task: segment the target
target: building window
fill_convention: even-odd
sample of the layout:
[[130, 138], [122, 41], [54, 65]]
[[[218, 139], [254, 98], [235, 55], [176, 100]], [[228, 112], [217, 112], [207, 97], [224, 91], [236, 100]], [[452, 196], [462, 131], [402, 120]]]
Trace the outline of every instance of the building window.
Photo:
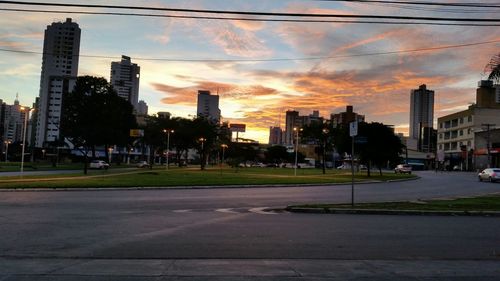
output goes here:
[[472, 122], [472, 116], [468, 116], [468, 122]]
[[463, 130], [460, 130], [459, 135], [462, 136], [463, 136]]
[[443, 138], [443, 134], [441, 132], [439, 135], [439, 139], [442, 139]]
[[469, 136], [471, 134], [472, 130], [471, 128], [468, 128], [467, 133]]
[[439, 126], [442, 130], [443, 127], [443, 123], [440, 123]]
[[463, 124], [464, 123], [464, 119], [462, 116], [460, 119], [460, 124]]

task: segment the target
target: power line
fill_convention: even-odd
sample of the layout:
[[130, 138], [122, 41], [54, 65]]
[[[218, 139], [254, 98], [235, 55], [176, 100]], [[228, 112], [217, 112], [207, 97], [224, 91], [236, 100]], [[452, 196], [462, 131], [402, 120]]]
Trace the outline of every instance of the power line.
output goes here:
[[490, 10], [481, 10], [469, 9], [447, 8], [434, 8], [426, 7], [412, 6], [408, 6], [397, 4], [390, 4], [370, 3], [365, 2], [360, 4], [377, 6], [382, 7], [390, 7], [394, 8], [418, 11], [424, 11], [440, 13], [451, 13], [474, 14], [481, 14], [494, 13]]
[[446, 23], [424, 22], [402, 21], [366, 21], [344, 20], [320, 20], [298, 19], [281, 19], [259, 18], [226, 17], [202, 16], [192, 16], [172, 15], [152, 14], [130, 13], [108, 12], [75, 11], [49, 10], [21, 9], [0, 8], [0, 11], [15, 12], [47, 13], [64, 14], [80, 14], [89, 15], [124, 16], [150, 17], [171, 18], [191, 19], [214, 20], [230, 20], [247, 21], [270, 22], [284, 22], [307, 23], [335, 23], [358, 24], [371, 24], [394, 25], [423, 25], [446, 26], [458, 26], [481, 27], [487, 27], [500, 26], [500, 23], [496, 24], [492, 23], [489, 24], [485, 23]]
[[337, 14], [322, 14], [300, 13], [263, 12], [238, 11], [224, 10], [189, 9], [181, 8], [168, 8], [154, 7], [132, 6], [111, 5], [79, 4], [55, 3], [46, 2], [42, 3], [15, 1], [0, 1], [0, 3], [7, 4], [37, 6], [51, 6], [75, 8], [89, 8], [112, 9], [142, 10], [193, 13], [216, 14], [234, 15], [257, 16], [288, 17], [328, 18], [352, 18], [375, 19], [408, 20], [431, 21], [466, 22], [500, 22], [500, 19], [494, 18], [487, 19], [463, 18], [424, 17], [398, 16], [368, 15], [359, 15]]
[[[449, 45], [406, 50], [394, 51], [378, 52], [355, 54], [349, 55], [327, 56], [314, 57], [292, 58], [259, 59], [183, 59], [161, 58], [148, 58], [134, 57], [134, 60], [145, 61], [156, 61], [179, 62], [268, 62], [291, 61], [305, 61], [316, 60], [335, 59], [359, 57], [372, 56], [406, 53], [421, 52], [447, 49], [468, 47], [489, 44], [496, 43], [500, 43], [500, 39], [495, 40], [454, 45]], [[28, 54], [64, 56], [64, 54], [36, 52], [37, 51], [29, 51], [15, 50], [0, 48], [0, 51], [5, 52]], [[94, 58], [119, 59], [119, 57], [115, 57], [99, 55], [81, 55], [80, 53], [79, 57]], [[72, 57], [77, 57], [76, 55], [72, 55]]]
[[411, 5], [415, 5], [438, 6], [444, 6], [461, 7], [484, 8], [500, 8], [500, 4], [483, 3], [473, 3], [475, 2], [469, 3], [441, 3], [437, 2], [419, 1], [402, 1], [380, 0], [317, 0], [315, 1], [334, 2], [348, 2], [371, 3], [377, 3], [392, 4]]

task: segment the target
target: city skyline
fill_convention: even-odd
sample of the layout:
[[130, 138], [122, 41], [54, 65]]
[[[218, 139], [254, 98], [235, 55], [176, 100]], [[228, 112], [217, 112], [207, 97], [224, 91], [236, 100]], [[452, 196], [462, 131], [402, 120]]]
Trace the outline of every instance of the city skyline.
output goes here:
[[[496, 27], [479, 27], [345, 24], [335, 23], [282, 23], [159, 18], [115, 17], [94, 15], [38, 14], [2, 11], [0, 41], [0, 48], [19, 52], [0, 52], [0, 83], [5, 86], [0, 90], [0, 98], [10, 102], [18, 92], [21, 104], [31, 105], [38, 97], [44, 29], [54, 21], [64, 21], [67, 16], [80, 25], [82, 32], [78, 75], [104, 76], [109, 82], [109, 64], [125, 55], [142, 67], [139, 99], [147, 101], [150, 114], [165, 110], [176, 116], [185, 117], [196, 114], [196, 101], [198, 90], [206, 90], [219, 94], [223, 121], [248, 124], [245, 137], [267, 142], [269, 135], [269, 127], [278, 125], [280, 119], [282, 129], [286, 110], [297, 110], [302, 115], [318, 110], [322, 117], [343, 111], [350, 103], [369, 121], [375, 121], [396, 126], [396, 131], [408, 134], [410, 91], [423, 83], [435, 91], [435, 118], [466, 108], [474, 99], [477, 81], [483, 78], [483, 68], [498, 51], [499, 43], [482, 44], [477, 46], [417, 52], [355, 57], [360, 54], [410, 50], [500, 40], [500, 33]], [[416, 15], [420, 12], [392, 7], [350, 3], [329, 3], [325, 1], [285, 1], [278, 3], [259, 1], [251, 4], [235, 2], [228, 5], [223, 1], [156, 1], [155, 6], [255, 11], [363, 14], [371, 13]], [[226, 59], [231, 61], [194, 61], [188, 62], [143, 60], [146, 58], [162, 58], [195, 60]], [[131, 5], [154, 5], [147, 1], [108, 1], [112, 4]], [[313, 59], [272, 61], [276, 59], [330, 57], [338, 58], [319, 60]], [[427, 16], [451, 16], [447, 13], [426, 11]], [[496, 14], [492, 11], [473, 15], [487, 18]], [[37, 52], [29, 55], [20, 52]], [[86, 1], [91, 4], [98, 1]]]

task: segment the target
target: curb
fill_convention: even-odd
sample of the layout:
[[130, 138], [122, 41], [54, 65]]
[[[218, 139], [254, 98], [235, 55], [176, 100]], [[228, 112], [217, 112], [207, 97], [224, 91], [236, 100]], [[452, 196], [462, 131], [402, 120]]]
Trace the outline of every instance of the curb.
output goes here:
[[287, 207], [283, 210], [290, 212], [303, 213], [331, 214], [347, 214], [370, 215], [403, 215], [426, 216], [479, 216], [496, 217], [500, 217], [500, 211], [432, 211], [410, 210], [398, 210], [376, 209], [349, 209], [327, 208], [311, 208], [291, 207]]
[[[334, 183], [300, 184], [285, 184], [241, 185], [219, 185], [197, 186], [163, 186], [139, 187], [141, 186], [133, 187], [95, 187], [83, 188], [79, 187], [75, 188], [6, 188], [4, 189], [0, 188], [0, 192], [44, 192], [51, 191], [55, 192], [60, 191], [109, 191], [154, 190], [175, 190], [198, 189], [219, 189], [242, 188], [269, 188], [292, 187], [313, 187], [349, 185], [352, 183], [348, 182], [344, 182], [342, 183]], [[420, 179], [421, 177], [417, 176], [411, 178], [392, 180], [382, 181], [370, 180], [355, 182], [356, 185], [362, 184], [391, 183], [408, 181]]]

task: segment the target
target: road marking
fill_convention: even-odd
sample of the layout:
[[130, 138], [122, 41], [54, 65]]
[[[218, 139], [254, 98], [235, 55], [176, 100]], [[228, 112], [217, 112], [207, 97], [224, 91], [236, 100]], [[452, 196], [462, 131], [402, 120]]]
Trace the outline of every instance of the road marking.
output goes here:
[[190, 209], [186, 209], [184, 210], [173, 210], [173, 212], [178, 213], [187, 213], [192, 211]]
[[232, 208], [222, 208], [214, 210], [217, 212], [226, 213], [236, 214], [239, 213], [235, 211], [234, 212]]
[[253, 208], [249, 209], [250, 212], [259, 214], [268, 215], [276, 215], [277, 213], [266, 211], [264, 211], [270, 207], [259, 207], [257, 208]]

